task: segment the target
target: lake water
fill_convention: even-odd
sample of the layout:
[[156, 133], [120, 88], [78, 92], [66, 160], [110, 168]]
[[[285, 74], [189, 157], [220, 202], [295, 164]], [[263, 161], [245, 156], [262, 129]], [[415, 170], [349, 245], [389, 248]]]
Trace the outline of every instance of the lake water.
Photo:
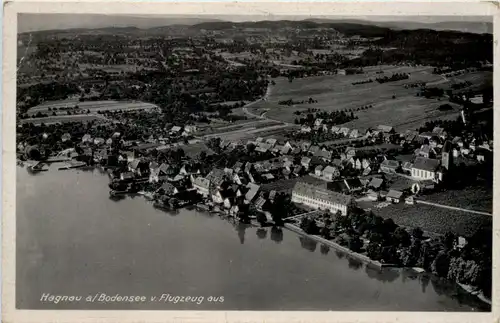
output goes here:
[[[57, 171], [53, 166], [50, 171], [32, 175], [19, 166], [17, 172], [17, 220], [16, 297], [17, 309], [146, 309], [237, 310], [312, 310], [479, 311], [479, 304], [455, 286], [410, 271], [390, 269], [380, 271], [370, 268], [287, 230], [262, 229], [233, 223], [219, 217], [195, 211], [183, 210], [174, 214], [155, 209], [143, 197], [127, 198], [117, 201], [109, 199], [108, 178], [98, 170], [89, 171], [75, 170]], [[147, 302], [121, 303], [84, 302], [89, 295], [93, 298], [96, 293], [127, 296], [146, 296]], [[162, 294], [182, 296], [204, 296], [202, 304], [157, 302]], [[83, 297], [82, 301], [54, 303], [40, 301], [43, 293]]]

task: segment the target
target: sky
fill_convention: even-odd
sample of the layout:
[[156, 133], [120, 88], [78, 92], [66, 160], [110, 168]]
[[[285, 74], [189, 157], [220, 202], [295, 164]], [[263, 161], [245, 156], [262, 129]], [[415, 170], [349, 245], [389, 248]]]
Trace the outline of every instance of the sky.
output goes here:
[[148, 16], [144, 15], [120, 15], [76, 14], [19, 14], [18, 19], [18, 32], [59, 29], [117, 27], [134, 26], [140, 28], [147, 28], [163, 26], [174, 24], [193, 24], [205, 21], [215, 20], [219, 20], [239, 22], [244, 21], [275, 20], [301, 20], [314, 18], [344, 20], [364, 20], [378, 22], [387, 22], [391, 21], [404, 22], [434, 23], [441, 22], [457, 21], [470, 22], [492, 22], [492, 17], [465, 16], [271, 16], [252, 16], [248, 15], [234, 16], [209, 15], [199, 16], [182, 16], [152, 15]]

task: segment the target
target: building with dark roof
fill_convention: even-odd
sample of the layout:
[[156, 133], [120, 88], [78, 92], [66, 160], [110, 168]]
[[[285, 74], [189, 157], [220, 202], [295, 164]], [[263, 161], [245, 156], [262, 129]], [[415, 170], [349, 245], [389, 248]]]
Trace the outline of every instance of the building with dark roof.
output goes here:
[[443, 146], [442, 151], [441, 165], [448, 171], [453, 164], [453, 149], [452, 145], [450, 141], [446, 141]]
[[351, 196], [335, 192], [322, 187], [320, 187], [302, 182], [297, 182], [292, 192], [292, 202], [303, 204], [316, 209], [328, 210], [334, 213], [340, 211], [342, 215], [347, 215], [350, 207], [354, 205], [354, 200]]
[[436, 159], [432, 159], [423, 157], [417, 157], [414, 162], [411, 171], [411, 175], [415, 178], [421, 180], [435, 180], [438, 168], [440, 164], [440, 161]]

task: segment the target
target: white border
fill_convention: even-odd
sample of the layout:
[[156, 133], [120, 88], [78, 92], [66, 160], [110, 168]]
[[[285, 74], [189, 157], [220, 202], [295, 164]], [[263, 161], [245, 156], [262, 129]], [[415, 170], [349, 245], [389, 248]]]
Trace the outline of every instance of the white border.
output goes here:
[[[76, 2], [55, 1], [30, 2], [26, 1], [17, 1], [4, 4], [3, 41], [3, 117], [2, 194], [3, 209], [2, 226], [3, 230], [2, 259], [3, 276], [2, 283], [2, 321], [9, 322], [161, 322], [169, 321], [178, 322], [384, 322], [392, 321], [405, 322], [499, 322], [499, 284], [494, 274], [493, 302], [492, 313], [390, 312], [297, 312], [203, 311], [136, 311], [132, 310], [114, 311], [73, 310], [69, 311], [43, 310], [15, 310], [15, 212], [16, 202], [15, 124], [17, 21], [17, 13], [83, 13], [106, 14], [157, 14], [162, 13], [170, 15], [260, 15], [340, 15], [344, 16], [395, 15], [421, 15], [438, 16], [451, 15], [464, 16], [479, 15], [494, 16], [495, 46], [495, 58], [498, 53], [498, 25], [499, 12], [497, 3], [461, 2], [446, 1], [430, 4], [430, 0], [410, 3], [400, 3], [383, 1], [363, 2], [353, 2], [339, 1], [335, 3], [315, 2], [276, 2], [272, 3], [260, 1], [230, 2], [186, 2], [182, 3], [164, 2], [141, 3], [137, 2], [108, 1], [104, 4], [98, 0], [88, 0]], [[498, 243], [500, 238], [497, 221], [494, 219], [494, 246]], [[496, 202], [500, 197], [499, 191], [494, 189], [494, 217], [497, 217]], [[500, 259], [495, 252], [493, 256], [494, 272], [498, 274], [498, 263]], [[500, 97], [499, 87], [494, 87], [495, 111], [498, 110], [496, 98]], [[494, 85], [498, 80], [497, 58], [495, 59]], [[494, 183], [498, 182], [499, 170], [495, 166], [494, 175]], [[500, 144], [495, 140], [495, 156], [499, 152]], [[499, 112], [494, 114], [495, 123], [500, 122]], [[498, 133], [495, 129], [495, 139]]]

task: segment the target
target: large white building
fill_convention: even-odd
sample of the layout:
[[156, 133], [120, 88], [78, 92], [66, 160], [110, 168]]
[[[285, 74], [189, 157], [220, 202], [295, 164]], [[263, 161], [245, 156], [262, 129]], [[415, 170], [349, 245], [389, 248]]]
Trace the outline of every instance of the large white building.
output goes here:
[[411, 170], [411, 174], [413, 178], [420, 180], [429, 180], [436, 181], [442, 179], [442, 174], [438, 172], [440, 161], [436, 159], [432, 159], [423, 157], [417, 157], [414, 162]]
[[354, 199], [350, 196], [328, 190], [328, 189], [297, 181], [292, 192], [292, 202], [296, 203], [300, 203], [316, 209], [324, 210], [328, 210], [335, 214], [339, 210], [342, 215], [347, 215], [350, 207], [354, 205]]

